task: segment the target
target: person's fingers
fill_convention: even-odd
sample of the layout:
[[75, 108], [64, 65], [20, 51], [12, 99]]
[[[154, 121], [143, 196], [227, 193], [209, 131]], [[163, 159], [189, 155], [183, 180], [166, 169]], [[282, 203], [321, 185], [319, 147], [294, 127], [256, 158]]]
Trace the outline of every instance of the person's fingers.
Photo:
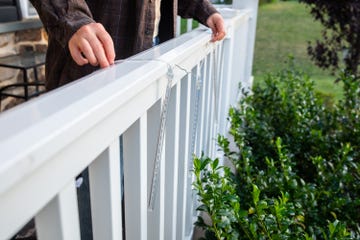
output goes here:
[[223, 39], [225, 37], [226, 33], [224, 27], [224, 25], [220, 22], [218, 22], [214, 24], [214, 28], [212, 29], [213, 33], [212, 37], [212, 41], [219, 41]]
[[78, 65], [82, 66], [89, 63], [88, 59], [84, 56], [80, 47], [74, 43], [73, 44], [70, 40], [69, 45], [69, 50], [71, 55], [73, 59]]
[[97, 23], [94, 27], [95, 35], [90, 37], [89, 42], [90, 44], [94, 53], [101, 68], [108, 67], [109, 65], [114, 63], [115, 54], [113, 42], [110, 36], [105, 29], [101, 24]]
[[226, 31], [225, 33], [224, 29], [217, 29], [215, 33], [214, 35], [213, 33], [213, 39], [211, 40], [215, 41], [219, 41], [223, 39], [226, 35]]
[[68, 44], [71, 56], [76, 63], [81, 66], [82, 65], [89, 63], [94, 66], [98, 65], [97, 59], [96, 58], [93, 52], [92, 47], [89, 42], [93, 38], [94, 38], [93, 34], [92, 27], [89, 26], [90, 24], [82, 27], [72, 36]]
[[80, 48], [83, 56], [88, 60], [91, 65], [95, 66], [99, 65], [98, 57], [97, 56], [96, 51], [100, 51], [95, 47], [96, 43], [93, 42], [97, 40], [89, 39], [82, 39], [81, 42]]
[[71, 38], [69, 42], [69, 49], [72, 57], [77, 64], [82, 65], [89, 63], [94, 66], [100, 65], [101, 68], [106, 67], [114, 63], [115, 55], [114, 47], [113, 42], [110, 36], [101, 24], [97, 23], [91, 23], [80, 28]]
[[215, 25], [217, 29], [215, 37], [216, 40], [219, 41], [223, 39], [226, 35], [225, 25], [223, 19], [221, 18], [216, 20], [218, 21], [215, 24]]
[[[97, 63], [99, 64], [101, 68], [108, 67], [110, 64], [106, 55], [105, 52], [104, 46], [96, 36], [95, 38], [91, 38], [89, 41], [89, 45], [90, 43], [92, 53], [93, 53]], [[90, 63], [92, 63], [90, 60], [89, 58]]]
[[113, 41], [109, 34], [99, 34], [98, 37], [100, 41], [102, 44], [103, 48], [105, 52], [104, 53], [106, 56], [107, 60], [109, 64], [113, 64], [115, 59], [115, 54]]

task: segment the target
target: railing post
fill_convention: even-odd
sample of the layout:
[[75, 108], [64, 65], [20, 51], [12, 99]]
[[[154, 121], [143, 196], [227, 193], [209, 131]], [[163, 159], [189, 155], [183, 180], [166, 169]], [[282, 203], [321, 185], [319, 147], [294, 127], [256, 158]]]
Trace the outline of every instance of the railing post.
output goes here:
[[[247, 36], [249, 24], [247, 18], [241, 19], [238, 18], [231, 23], [232, 27], [228, 29], [227, 35], [223, 43], [221, 61], [223, 62], [220, 75], [222, 84], [219, 101], [219, 134], [227, 134], [228, 130], [228, 122], [227, 118], [229, 109], [230, 106], [234, 106], [238, 100], [239, 90], [239, 83], [241, 83], [241, 87], [249, 87], [249, 77], [247, 74], [247, 50], [248, 40]], [[233, 26], [238, 25], [237, 28]]]
[[247, 56], [245, 68], [246, 74], [245, 72], [246, 82], [247, 80], [250, 87], [252, 84], [252, 69], [254, 53], [255, 42], [256, 32], [257, 19], [258, 9], [259, 0], [233, 0], [233, 8], [236, 9], [249, 9], [251, 10], [249, 23], [249, 27], [247, 35], [247, 52], [246, 56]]
[[176, 37], [180, 36], [181, 32], [181, 17], [178, 16], [177, 18], [177, 22], [176, 27], [177, 27], [176, 30]]

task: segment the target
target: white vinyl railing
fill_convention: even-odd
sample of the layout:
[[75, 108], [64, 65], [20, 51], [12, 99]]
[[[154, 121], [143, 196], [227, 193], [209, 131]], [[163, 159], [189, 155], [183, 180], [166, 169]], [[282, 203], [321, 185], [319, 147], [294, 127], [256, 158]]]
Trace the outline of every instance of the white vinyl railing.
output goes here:
[[[222, 42], [210, 43], [210, 31], [203, 28], [192, 31], [181, 36], [84, 78], [0, 114], [0, 239], [9, 239], [31, 219], [35, 219], [38, 239], [80, 239], [80, 228], [75, 179], [85, 168], [89, 169], [93, 239], [125, 239], [132, 240], [191, 239], [195, 204], [191, 188], [192, 178], [192, 155], [204, 153], [209, 156], [216, 156], [216, 134], [226, 132], [226, 120], [228, 107], [237, 102], [240, 82], [244, 88], [251, 85], [248, 50], [254, 43], [247, 37], [253, 27], [251, 14], [256, 9], [230, 10], [221, 10], [226, 19], [227, 37]], [[159, 136], [161, 115], [166, 105], [166, 121], [159, 165], [154, 165]], [[157, 180], [154, 188], [151, 187], [155, 175]], [[153, 191], [153, 205], [148, 205]], [[170, 94], [166, 94], [166, 89], [171, 90]]]

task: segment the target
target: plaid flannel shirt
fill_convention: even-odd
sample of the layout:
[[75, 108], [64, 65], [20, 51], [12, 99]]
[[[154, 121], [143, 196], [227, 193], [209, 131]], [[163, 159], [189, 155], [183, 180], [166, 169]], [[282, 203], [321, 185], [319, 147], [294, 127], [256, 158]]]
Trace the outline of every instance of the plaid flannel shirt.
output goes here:
[[[48, 90], [53, 89], [84, 76], [96, 70], [98, 68], [89, 65], [83, 66], [78, 66], [72, 59], [67, 46], [69, 40], [74, 33], [82, 26], [93, 22], [98, 22], [104, 25], [105, 29], [109, 32], [114, 42], [116, 59], [122, 59], [152, 47], [155, 17], [155, 0], [42, 0], [30, 0], [37, 10], [45, 28], [48, 34], [48, 49], [46, 61], [46, 86]], [[176, 16], [179, 15], [185, 18], [193, 18], [205, 25], [208, 17], [216, 11], [208, 0], [161, 0], [161, 18], [159, 26], [159, 36], [161, 43], [174, 37], [176, 30]]]

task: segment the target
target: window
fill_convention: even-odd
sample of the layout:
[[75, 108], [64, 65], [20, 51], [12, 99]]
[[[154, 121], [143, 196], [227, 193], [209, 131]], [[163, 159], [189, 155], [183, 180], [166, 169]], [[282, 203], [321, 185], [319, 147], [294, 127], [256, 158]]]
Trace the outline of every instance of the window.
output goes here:
[[16, 21], [20, 19], [20, 13], [15, 0], [0, 0], [0, 22], [5, 22]]
[[38, 17], [37, 13], [35, 9], [32, 5], [29, 0], [16, 0], [18, 4], [20, 12], [21, 18], [23, 19], [35, 17]]

